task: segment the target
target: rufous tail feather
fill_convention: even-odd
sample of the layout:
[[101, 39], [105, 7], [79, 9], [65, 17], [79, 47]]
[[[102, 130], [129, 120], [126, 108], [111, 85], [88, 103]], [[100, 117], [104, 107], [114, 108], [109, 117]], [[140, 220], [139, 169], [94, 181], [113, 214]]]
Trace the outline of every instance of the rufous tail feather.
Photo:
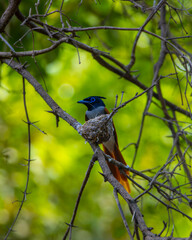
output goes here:
[[[109, 162], [107, 162], [108, 165], [112, 173], [117, 180], [121, 183], [128, 193], [130, 193], [131, 192], [129, 183], [127, 178], [124, 174], [120, 172], [118, 167], [113, 164]], [[115, 143], [113, 152], [111, 152], [103, 145], [104, 152], [108, 155], [109, 155], [116, 160], [126, 165], [127, 165], [117, 145]], [[123, 171], [127, 174], [129, 174], [129, 172], [125, 170], [121, 170]]]

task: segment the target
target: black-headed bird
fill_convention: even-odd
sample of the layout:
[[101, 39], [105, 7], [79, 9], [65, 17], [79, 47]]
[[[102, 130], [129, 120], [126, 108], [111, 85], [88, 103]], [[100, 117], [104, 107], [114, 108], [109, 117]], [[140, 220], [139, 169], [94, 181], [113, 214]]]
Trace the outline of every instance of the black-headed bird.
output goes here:
[[[98, 96], [97, 96], [92, 96], [79, 101], [77, 102], [83, 104], [88, 108], [85, 114], [85, 120], [87, 121], [101, 115], [108, 114], [110, 113], [105, 106], [104, 102], [101, 100], [106, 98]], [[109, 155], [116, 160], [126, 165], [126, 163], [119, 149], [117, 135], [115, 128], [113, 123], [113, 133], [111, 137], [110, 137], [108, 141], [102, 143], [104, 152]], [[130, 192], [130, 188], [129, 183], [127, 178], [123, 173], [123, 171], [125, 172], [124, 173], [128, 174], [128, 171], [124, 170], [120, 171], [118, 167], [113, 164], [109, 162], [107, 162], [108, 165], [113, 175], [124, 187], [127, 191], [129, 194]]]

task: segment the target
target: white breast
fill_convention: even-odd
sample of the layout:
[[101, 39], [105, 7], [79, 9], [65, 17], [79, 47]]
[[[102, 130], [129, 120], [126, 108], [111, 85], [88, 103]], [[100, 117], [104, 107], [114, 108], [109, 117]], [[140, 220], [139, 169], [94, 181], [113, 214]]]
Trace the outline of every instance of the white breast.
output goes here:
[[103, 114], [105, 114], [105, 112], [104, 108], [105, 110], [104, 106], [99, 106], [101, 107], [97, 107], [96, 109], [90, 111], [88, 110], [86, 111], [86, 115], [88, 119], [92, 119]]

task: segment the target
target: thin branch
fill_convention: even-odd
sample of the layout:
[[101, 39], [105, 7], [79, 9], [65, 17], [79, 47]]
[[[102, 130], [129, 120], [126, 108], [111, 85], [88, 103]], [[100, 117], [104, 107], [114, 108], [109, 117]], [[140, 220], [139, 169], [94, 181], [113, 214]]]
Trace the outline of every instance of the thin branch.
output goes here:
[[124, 215], [123, 210], [120, 204], [118, 197], [117, 191], [114, 187], [114, 196], [118, 207], [122, 218], [124, 224], [130, 238], [130, 240], [134, 240], [133, 236], [132, 235], [128, 225], [126, 219]]
[[132, 50], [130, 63], [127, 65], [127, 69], [130, 70], [134, 64], [135, 62], [135, 53], [137, 44], [143, 29], [144, 29], [144, 28], [150, 21], [160, 8], [165, 4], [166, 0], [162, 0], [157, 4], [158, 5], [154, 7], [152, 11], [147, 18], [145, 22], [141, 27], [135, 39]]
[[[153, 85], [141, 93], [140, 94], [136, 93], [135, 96], [127, 101], [126, 101], [118, 106], [119, 107], [114, 108], [112, 112], [109, 114], [108, 121], [118, 112], [118, 110], [126, 106], [127, 104], [140, 97], [144, 94], [151, 90], [155, 85], [155, 84]], [[121, 100], [122, 102], [122, 99]]]
[[19, 52], [11, 51], [13, 52], [0, 52], [0, 57], [3, 58], [21, 57], [31, 56], [32, 56], [32, 57], [43, 54], [47, 53], [55, 49], [61, 44], [68, 41], [68, 37], [64, 37], [62, 38], [57, 41], [52, 41], [52, 45], [49, 47], [44, 49], [38, 50], [27, 51]]
[[13, 228], [16, 222], [17, 221], [23, 207], [24, 203], [27, 199], [28, 189], [29, 184], [30, 170], [30, 164], [32, 160], [31, 157], [31, 123], [29, 118], [27, 106], [26, 101], [25, 81], [24, 77], [23, 76], [23, 95], [24, 109], [27, 120], [28, 132], [28, 150], [27, 167], [27, 176], [25, 188], [23, 194], [22, 200], [21, 201], [20, 206], [14, 220], [9, 229], [4, 239], [5, 240], [7, 240], [10, 234], [13, 230]]
[[21, 1], [22, 0], [9, 0], [9, 4], [7, 8], [2, 15], [0, 19], [0, 33], [2, 33], [7, 25], [11, 19], [12, 17], [15, 13]]
[[88, 181], [90, 174], [95, 162], [97, 159], [97, 158], [96, 154], [94, 154], [90, 162], [84, 179], [79, 193], [77, 198], [74, 210], [72, 217], [72, 218], [69, 224], [66, 224], [70, 227], [68, 227], [66, 232], [63, 238], [63, 240], [67, 240], [66, 239], [70, 231], [72, 231], [72, 228], [74, 224], [75, 219], [77, 212], [80, 202], [84, 189]]

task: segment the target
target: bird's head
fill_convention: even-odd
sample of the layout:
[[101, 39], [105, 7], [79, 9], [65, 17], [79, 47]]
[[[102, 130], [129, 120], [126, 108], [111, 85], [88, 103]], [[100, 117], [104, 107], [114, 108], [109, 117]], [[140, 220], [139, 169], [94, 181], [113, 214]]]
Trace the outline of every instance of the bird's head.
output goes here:
[[91, 96], [89, 97], [84, 99], [77, 102], [78, 103], [80, 103], [86, 105], [89, 111], [90, 111], [97, 108], [98, 107], [102, 106], [105, 107], [105, 105], [103, 101], [102, 100], [102, 99], [106, 99], [105, 97], [95, 96]]

